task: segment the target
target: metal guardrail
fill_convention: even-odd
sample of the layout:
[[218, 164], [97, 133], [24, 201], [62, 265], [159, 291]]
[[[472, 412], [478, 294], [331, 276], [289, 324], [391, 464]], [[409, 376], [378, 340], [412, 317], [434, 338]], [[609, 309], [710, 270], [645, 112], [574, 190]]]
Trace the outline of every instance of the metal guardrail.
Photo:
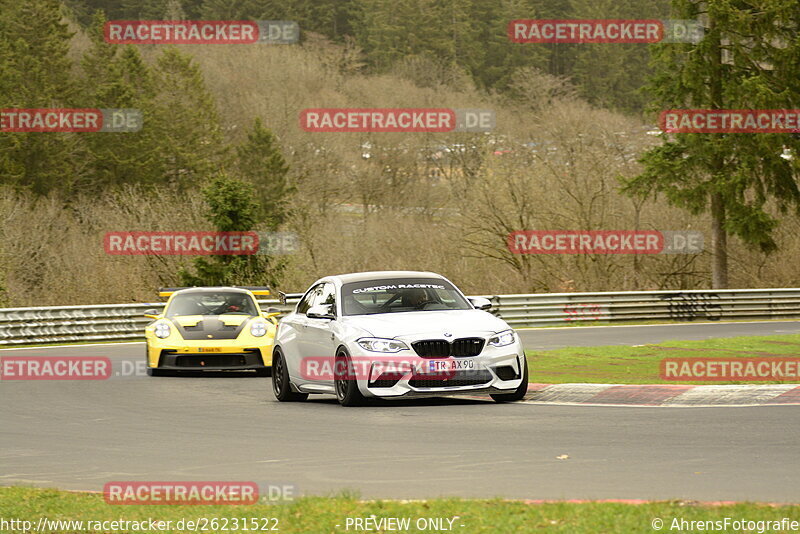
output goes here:
[[485, 296], [492, 301], [494, 310], [513, 327], [551, 326], [568, 323], [601, 322], [624, 322], [658, 320], [670, 321], [787, 319], [800, 318], [800, 289], [777, 288], [769, 289], [698, 290], [575, 293]]
[[[655, 320], [678, 321], [738, 319], [785, 319], [800, 318], [800, 289], [770, 289], [702, 290], [494, 295], [482, 295], [492, 301], [492, 312], [505, 320], [513, 327], [530, 327], [599, 322], [625, 322]], [[162, 310], [164, 302], [154, 303], [16, 308], [0, 309], [0, 345], [12, 345], [85, 341], [137, 340], [143, 339], [143, 329], [151, 321], [142, 314], [149, 309]], [[294, 307], [294, 303], [282, 304], [276, 299], [258, 300], [262, 309], [273, 308], [286, 312]]]
[[[144, 328], [152, 320], [143, 316], [145, 311], [153, 309], [162, 311], [165, 302], [150, 303], [44, 307], [12, 308], [0, 309], [0, 345], [8, 345], [89, 341], [136, 340], [143, 339]], [[284, 306], [277, 299], [258, 300], [261, 309], [274, 308], [286, 313], [292, 306]]]

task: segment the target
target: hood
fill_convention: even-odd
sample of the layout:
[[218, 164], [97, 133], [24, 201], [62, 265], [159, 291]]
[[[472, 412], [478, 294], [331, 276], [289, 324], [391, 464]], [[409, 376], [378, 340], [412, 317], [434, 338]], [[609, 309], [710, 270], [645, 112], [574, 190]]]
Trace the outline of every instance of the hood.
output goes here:
[[252, 317], [245, 315], [227, 314], [225, 315], [192, 315], [172, 317], [171, 320], [176, 323], [182, 326], [195, 326], [200, 322], [206, 320], [213, 322], [217, 321], [221, 322], [225, 325], [236, 326], [240, 325]]
[[347, 316], [347, 322], [367, 331], [372, 337], [393, 338], [411, 338], [415, 339], [442, 338], [444, 333], [452, 334], [452, 339], [461, 337], [482, 336], [487, 336], [510, 328], [505, 321], [484, 311], [483, 310], [451, 310], [404, 312], [356, 316]]
[[227, 314], [225, 315], [199, 315], [181, 316], [170, 318], [173, 324], [175, 324], [183, 338], [189, 340], [230, 339], [236, 339], [244, 326], [252, 317], [245, 315]]

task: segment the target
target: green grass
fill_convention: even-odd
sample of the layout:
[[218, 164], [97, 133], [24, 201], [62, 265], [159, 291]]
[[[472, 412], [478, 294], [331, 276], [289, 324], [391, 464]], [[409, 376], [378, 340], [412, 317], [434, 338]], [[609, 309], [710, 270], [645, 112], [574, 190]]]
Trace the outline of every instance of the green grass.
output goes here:
[[665, 358], [681, 358], [800, 357], [800, 334], [775, 336], [721, 338], [699, 341], [672, 341], [635, 347], [619, 346], [575, 347], [543, 351], [526, 351], [529, 365], [531, 382], [548, 383], [676, 384], [681, 383], [700, 384], [782, 383], [778, 382], [688, 382], [666, 381], [660, 378], [660, 361]]
[[[800, 506], [771, 506], [748, 503], [720, 506], [705, 506], [676, 501], [641, 504], [595, 503], [560, 503], [535, 505], [499, 500], [477, 500], [439, 499], [427, 501], [361, 501], [351, 496], [301, 498], [286, 504], [261, 504], [249, 506], [112, 506], [105, 503], [101, 495], [71, 493], [57, 490], [8, 487], [0, 489], [0, 518], [31, 521], [35, 526], [42, 516], [50, 520], [81, 520], [85, 521], [142, 520], [152, 519], [162, 521], [196, 520], [202, 518], [232, 519], [277, 518], [278, 533], [345, 533], [347, 518], [386, 517], [410, 518], [413, 525], [418, 518], [455, 518], [452, 532], [465, 534], [531, 532], [576, 533], [582, 534], [658, 532], [651, 527], [654, 517], [665, 521], [663, 532], [690, 532], [698, 530], [669, 529], [674, 518], [690, 521], [708, 521], [743, 518], [754, 521], [777, 521], [785, 517], [800, 522]], [[78, 528], [45, 529], [38, 532], [102, 532], [96, 529]], [[421, 532], [412, 526], [409, 530], [397, 530], [392, 532]], [[189, 532], [172, 528], [158, 532]], [[226, 532], [220, 527], [206, 532]], [[242, 530], [228, 530], [227, 532], [254, 532]], [[389, 532], [384, 529], [371, 532]], [[738, 531], [728, 527], [729, 532]]]

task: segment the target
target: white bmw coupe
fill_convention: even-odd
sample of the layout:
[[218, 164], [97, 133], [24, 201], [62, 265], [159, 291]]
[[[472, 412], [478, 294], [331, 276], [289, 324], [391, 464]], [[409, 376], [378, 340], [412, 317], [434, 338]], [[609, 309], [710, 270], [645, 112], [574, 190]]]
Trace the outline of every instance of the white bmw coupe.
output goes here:
[[486, 311], [492, 304], [485, 298], [466, 298], [447, 278], [431, 272], [387, 271], [349, 274], [325, 277], [317, 281], [303, 295], [294, 311], [278, 324], [272, 360], [272, 383], [275, 396], [280, 401], [306, 400], [309, 394], [334, 394], [343, 406], [359, 405], [367, 398], [401, 398], [458, 394], [489, 393], [496, 402], [520, 401], [527, 392], [528, 370], [519, 336], [502, 320]]

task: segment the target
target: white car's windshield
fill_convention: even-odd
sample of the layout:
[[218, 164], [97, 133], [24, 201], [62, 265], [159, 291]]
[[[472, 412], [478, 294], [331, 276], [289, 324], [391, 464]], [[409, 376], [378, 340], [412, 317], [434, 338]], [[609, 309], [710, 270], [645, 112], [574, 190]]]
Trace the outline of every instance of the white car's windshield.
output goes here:
[[465, 310], [473, 308], [450, 283], [444, 280], [434, 278], [428, 279], [413, 278], [409, 279], [386, 279], [349, 283], [342, 286], [343, 315], [347, 316], [402, 312], [441, 310]]
[[171, 317], [193, 315], [210, 315], [233, 314], [257, 315], [257, 309], [249, 295], [238, 292], [203, 292], [201, 293], [190, 293], [175, 296], [166, 311], [166, 317]]

